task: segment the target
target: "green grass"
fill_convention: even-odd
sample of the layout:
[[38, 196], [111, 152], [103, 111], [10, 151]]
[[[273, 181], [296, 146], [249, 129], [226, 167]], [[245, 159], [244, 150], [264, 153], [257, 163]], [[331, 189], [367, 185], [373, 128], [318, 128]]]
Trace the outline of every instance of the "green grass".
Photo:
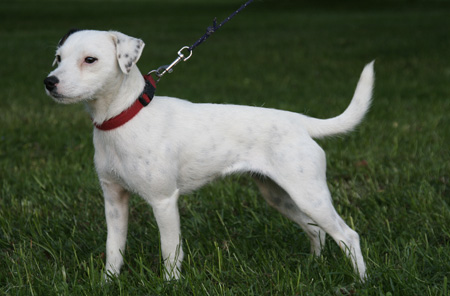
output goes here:
[[344, 219], [360, 233], [363, 252], [367, 262], [369, 278], [366, 284], [357, 283], [350, 264], [329, 237], [322, 258], [310, 257], [307, 237], [299, 228], [265, 204], [251, 180], [245, 176], [228, 177], [180, 199], [184, 248], [183, 279], [177, 282], [163, 282], [158, 231], [149, 206], [139, 197], [132, 198], [129, 232], [123, 272], [112, 284], [104, 285], [100, 279], [103, 268], [106, 233], [102, 197], [93, 165], [92, 125], [82, 105], [60, 106], [45, 95], [42, 81], [50, 71], [56, 43], [69, 28], [115, 29], [143, 39], [147, 45], [138, 67], [144, 72], [171, 62], [180, 47], [191, 44], [202, 35], [214, 16], [221, 20], [239, 6], [241, 1], [228, 1], [123, 1], [30, 2], [0, 3], [0, 186], [0, 294], [12, 295], [449, 295], [450, 249], [450, 140], [450, 5], [444, 1], [303, 1], [257, 1], [200, 46], [189, 61], [180, 65], [158, 85], [158, 93], [182, 97], [197, 102], [235, 103], [286, 109], [324, 118], [340, 114], [348, 104], [364, 64], [375, 58], [377, 77], [373, 106], [364, 123], [351, 135], [320, 141], [328, 156], [328, 179], [335, 206]]

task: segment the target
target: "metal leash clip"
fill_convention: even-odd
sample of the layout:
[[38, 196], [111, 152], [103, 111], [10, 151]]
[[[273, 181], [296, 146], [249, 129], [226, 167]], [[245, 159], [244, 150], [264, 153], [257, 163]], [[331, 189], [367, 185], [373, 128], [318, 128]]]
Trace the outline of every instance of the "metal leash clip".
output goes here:
[[[157, 76], [156, 82], [159, 82], [160, 79], [164, 74], [173, 72], [173, 67], [182, 61], [187, 61], [192, 55], [192, 51], [189, 46], [183, 46], [178, 52], [178, 58], [175, 59], [170, 65], [166, 65], [162, 66], [155, 70], [150, 71], [147, 75], [154, 74]], [[188, 49], [188, 53], [186, 55], [182, 52]]]
[[[150, 71], [147, 75], [156, 74], [154, 75], [158, 78], [154, 80], [158, 83], [160, 79], [164, 74], [173, 72], [172, 68], [176, 65], [181, 61], [187, 61], [192, 55], [193, 50], [202, 43], [212, 34], [222, 27], [226, 23], [229, 21], [251, 3], [255, 0], [249, 0], [218, 25], [215, 18], [213, 22], [213, 25], [207, 28], [207, 32], [198, 40], [191, 46], [185, 46], [181, 48], [178, 52], [178, 58], [173, 61], [170, 65], [166, 65], [162, 66], [155, 70]], [[188, 54], [183, 54], [183, 50], [188, 50]]]

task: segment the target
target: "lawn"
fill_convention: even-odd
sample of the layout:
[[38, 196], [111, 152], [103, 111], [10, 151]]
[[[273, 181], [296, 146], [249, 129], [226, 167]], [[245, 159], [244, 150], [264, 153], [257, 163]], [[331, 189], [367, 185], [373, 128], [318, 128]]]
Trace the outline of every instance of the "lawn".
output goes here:
[[195, 42], [216, 17], [221, 21], [243, 3], [235, 0], [155, 1], [30, 1], [0, 2], [0, 182], [0, 294], [13, 295], [449, 295], [450, 254], [450, 4], [445, 1], [271, 1], [256, 1], [194, 51], [193, 57], [159, 82], [157, 93], [180, 97], [196, 102], [232, 103], [286, 109], [325, 119], [340, 114], [348, 104], [363, 66], [375, 58], [376, 84], [372, 108], [362, 125], [352, 134], [318, 141], [327, 153], [327, 176], [335, 207], [345, 221], [361, 235], [361, 244], [368, 268], [368, 282], [359, 284], [349, 261], [329, 236], [322, 257], [310, 256], [307, 236], [299, 227], [283, 217], [264, 202], [251, 178], [245, 175], [220, 179], [179, 201], [185, 256], [182, 281], [163, 282], [158, 230], [149, 206], [137, 195], [131, 200], [129, 233], [122, 275], [109, 284], [102, 283], [101, 275], [104, 268], [106, 231], [102, 196], [93, 164], [92, 124], [82, 105], [58, 105], [45, 95], [42, 81], [50, 71], [57, 42], [70, 28], [113, 29], [143, 39], [147, 45], [138, 64], [143, 73], [171, 62], [180, 48]]

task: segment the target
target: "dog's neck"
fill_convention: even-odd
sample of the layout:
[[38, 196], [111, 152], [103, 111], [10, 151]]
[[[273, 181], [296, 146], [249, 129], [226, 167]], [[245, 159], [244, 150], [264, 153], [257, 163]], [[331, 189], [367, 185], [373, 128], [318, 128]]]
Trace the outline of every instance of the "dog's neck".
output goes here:
[[110, 80], [108, 85], [105, 86], [101, 94], [97, 95], [95, 99], [87, 101], [86, 104], [88, 110], [94, 123], [99, 124], [119, 114], [123, 111], [130, 107], [143, 91], [145, 85], [145, 81], [138, 68], [135, 65], [128, 74], [117, 75], [117, 78]]

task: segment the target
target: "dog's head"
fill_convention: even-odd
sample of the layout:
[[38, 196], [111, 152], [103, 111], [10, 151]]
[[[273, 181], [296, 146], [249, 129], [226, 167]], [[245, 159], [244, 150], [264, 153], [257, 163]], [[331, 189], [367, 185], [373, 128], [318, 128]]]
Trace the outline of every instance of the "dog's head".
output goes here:
[[47, 94], [60, 103], [72, 103], [80, 101], [94, 99], [109, 91], [114, 86], [120, 85], [120, 81], [124, 76], [129, 74], [141, 55], [144, 45], [142, 40], [128, 36], [119, 32], [111, 31], [71, 30], [59, 41], [53, 65], [57, 64], [57, 68], [48, 75], [44, 82]]

